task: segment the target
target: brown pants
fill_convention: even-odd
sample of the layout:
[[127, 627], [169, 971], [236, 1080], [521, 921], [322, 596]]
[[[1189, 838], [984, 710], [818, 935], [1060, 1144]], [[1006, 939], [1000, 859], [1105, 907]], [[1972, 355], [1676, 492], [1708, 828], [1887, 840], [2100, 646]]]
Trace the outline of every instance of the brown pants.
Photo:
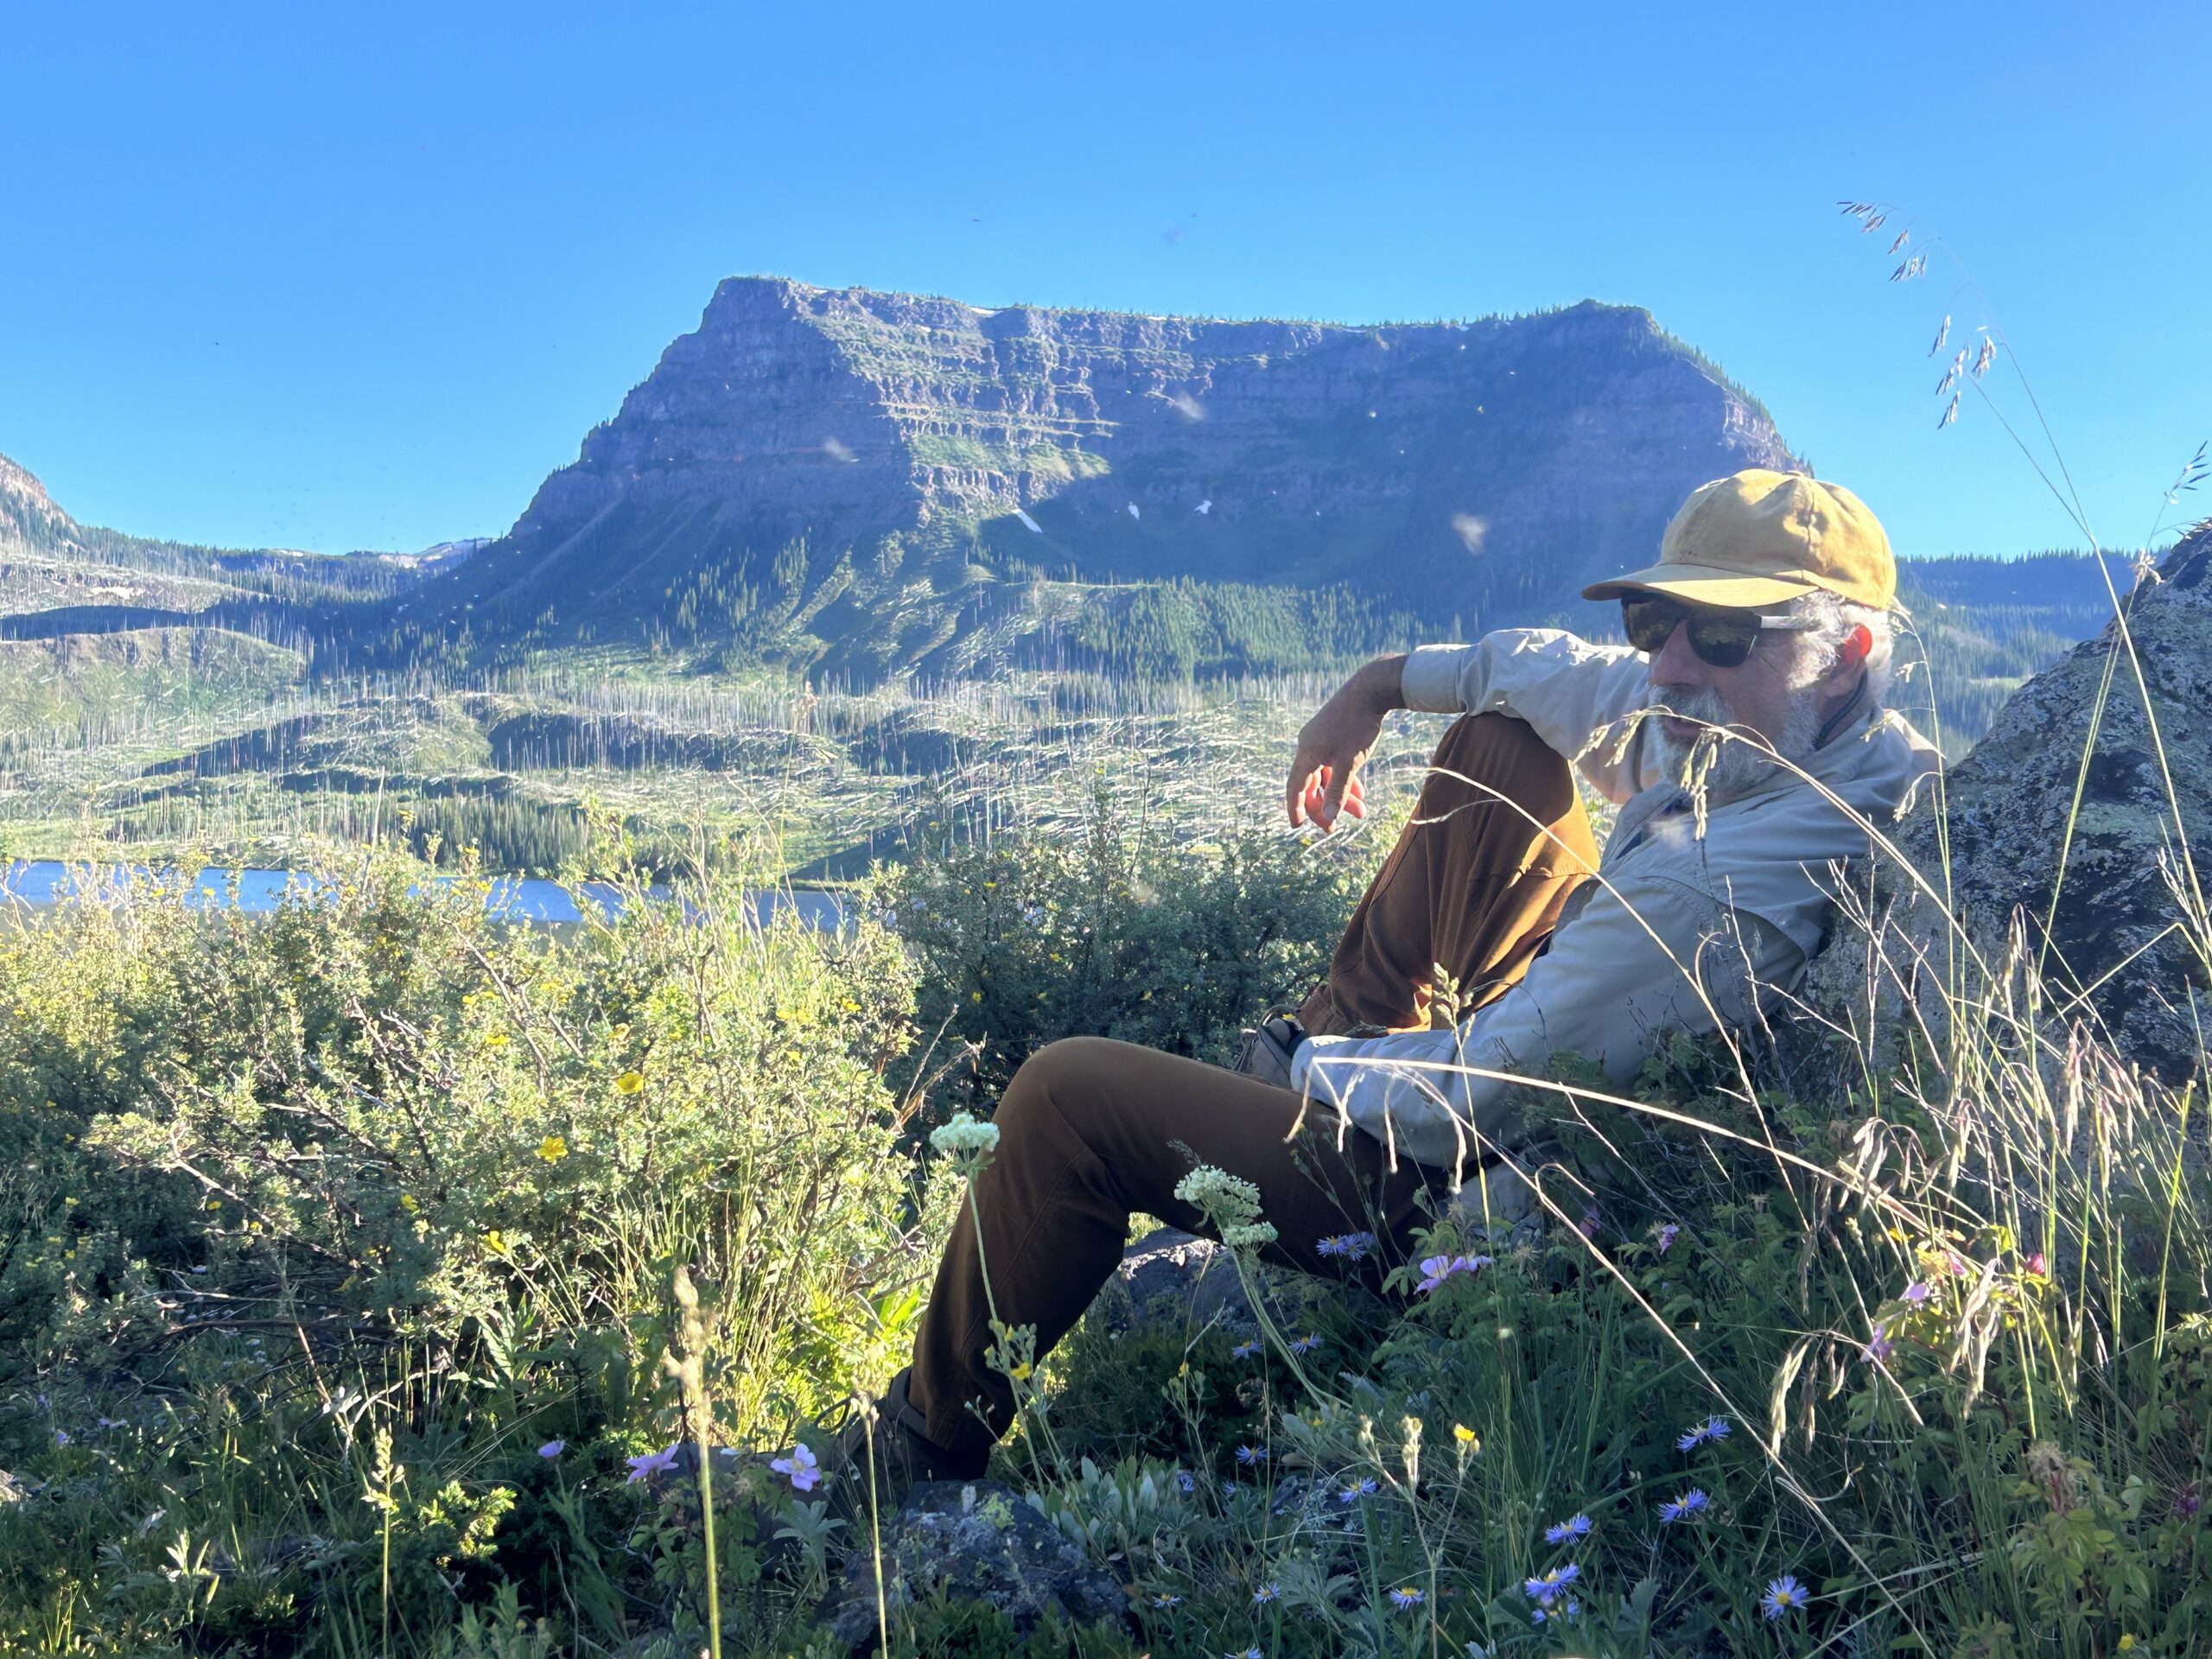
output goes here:
[[[1009, 1326], [1034, 1325], [1039, 1357], [1073, 1326], [1122, 1259], [1129, 1214], [1141, 1211], [1197, 1234], [1211, 1231], [1203, 1216], [1173, 1195], [1194, 1158], [1255, 1184], [1277, 1238], [1267, 1258], [1311, 1273], [1367, 1274], [1398, 1258], [1406, 1236], [1424, 1217], [1417, 1196], [1448, 1185], [1457, 1173], [1392, 1160], [1379, 1141], [1340, 1125], [1333, 1109], [1217, 1066], [1101, 1038], [1075, 1037], [1048, 1045], [1021, 1065], [995, 1110], [1001, 1140], [947, 1243], [907, 1380], [912, 1425], [954, 1462], [978, 1474], [1014, 1408], [1007, 1380], [987, 1363], [992, 1313]], [[1363, 1025], [1402, 1029], [1428, 1025], [1433, 971], [1440, 964], [1460, 981], [1463, 1009], [1493, 999], [1519, 979], [1554, 925], [1569, 893], [1596, 868], [1599, 855], [1566, 761], [1518, 720], [1487, 714], [1458, 720], [1439, 744], [1414, 815], [1353, 913], [1325, 981], [1300, 1011], [1308, 1032], [1339, 1034]], [[1360, 1264], [1316, 1249], [1322, 1239], [1361, 1232], [1375, 1238]], [[1444, 773], [1486, 784], [1522, 811]]]

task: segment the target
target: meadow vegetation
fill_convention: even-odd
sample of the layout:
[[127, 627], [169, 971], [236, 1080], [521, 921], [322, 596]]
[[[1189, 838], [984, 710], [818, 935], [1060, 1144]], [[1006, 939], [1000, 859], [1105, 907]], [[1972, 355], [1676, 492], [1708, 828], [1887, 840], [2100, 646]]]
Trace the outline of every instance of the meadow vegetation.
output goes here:
[[[710, 1559], [685, 1423], [723, 1445], [787, 1452], [897, 1367], [980, 1141], [933, 1152], [929, 1131], [988, 1101], [1024, 1054], [1058, 1034], [1095, 1030], [1222, 1060], [1241, 1020], [1311, 982], [1394, 822], [1315, 845], [1227, 811], [1200, 837], [1132, 778], [1063, 777], [1057, 803], [876, 876], [841, 933], [753, 922], [743, 895], [785, 861], [769, 839], [728, 841], [675, 873], [682, 904], [645, 901], [633, 846], [610, 825], [590, 857], [637, 899], [564, 941], [488, 923], [468, 885], [430, 890], [404, 849], [329, 854], [325, 892], [256, 922], [152, 892], [54, 912], [0, 952], [0, 1103], [15, 1150], [0, 1198], [0, 1646], [40, 1653], [696, 1654], [713, 1587], [726, 1654], [829, 1654], [817, 1610], [852, 1537], [819, 1503], [755, 1467], [723, 1480]], [[1130, 1584], [1128, 1623], [1020, 1633], [988, 1609], [924, 1599], [885, 1612], [894, 1653], [1395, 1655], [1702, 1652], [2197, 1653], [2212, 1633], [2201, 1499], [2212, 1457], [2212, 1227], [2201, 1110], [2041, 1017], [2031, 959], [1978, 959], [1961, 944], [1919, 1035], [1840, 1029], [1781, 1046], [1676, 1043], [1621, 1095], [1568, 1060], [1529, 1099], [1553, 1123], [1541, 1223], [1495, 1238], [1441, 1214], [1403, 1263], [1350, 1241], [1342, 1288], [1313, 1295], [1236, 1250], [1262, 1311], [1254, 1342], [1215, 1325], [1087, 1326], [1028, 1378], [1001, 1473]]]

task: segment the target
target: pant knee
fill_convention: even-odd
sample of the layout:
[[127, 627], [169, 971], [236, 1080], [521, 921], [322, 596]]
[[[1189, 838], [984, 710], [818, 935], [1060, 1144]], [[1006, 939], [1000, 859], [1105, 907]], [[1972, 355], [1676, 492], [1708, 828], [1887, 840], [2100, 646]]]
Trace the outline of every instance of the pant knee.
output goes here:
[[1446, 776], [1432, 775], [1423, 787], [1422, 807], [1464, 804], [1470, 799], [1493, 800], [1503, 795], [1543, 823], [1565, 817], [1577, 804], [1570, 761], [1550, 747], [1526, 721], [1498, 712], [1461, 716], [1448, 728], [1432, 758], [1432, 766]]
[[995, 1116], [1003, 1138], [1027, 1133], [1040, 1116], [1050, 1115], [1078, 1125], [1084, 1114], [1080, 1105], [1086, 1086], [1099, 1076], [1102, 1064], [1114, 1046], [1105, 1039], [1087, 1035], [1059, 1039], [1037, 1050], [1019, 1067], [1001, 1100]]

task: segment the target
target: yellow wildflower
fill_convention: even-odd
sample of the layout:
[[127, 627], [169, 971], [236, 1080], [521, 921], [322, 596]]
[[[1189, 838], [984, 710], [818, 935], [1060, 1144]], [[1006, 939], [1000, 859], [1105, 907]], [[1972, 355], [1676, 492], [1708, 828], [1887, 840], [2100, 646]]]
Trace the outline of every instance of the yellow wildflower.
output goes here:
[[1472, 1445], [1478, 1440], [1475, 1432], [1464, 1424], [1455, 1424], [1452, 1431], [1455, 1440], [1464, 1445]]
[[564, 1138], [559, 1133], [548, 1134], [541, 1141], [536, 1150], [536, 1156], [550, 1164], [557, 1162], [568, 1156], [569, 1149]]
[[495, 1255], [503, 1255], [506, 1254], [508, 1247], [502, 1232], [495, 1229], [486, 1232], [482, 1236], [481, 1242], [488, 1251]]
[[623, 1095], [633, 1095], [641, 1091], [645, 1084], [645, 1080], [641, 1073], [630, 1070], [621, 1074], [615, 1079], [614, 1086], [617, 1092]]

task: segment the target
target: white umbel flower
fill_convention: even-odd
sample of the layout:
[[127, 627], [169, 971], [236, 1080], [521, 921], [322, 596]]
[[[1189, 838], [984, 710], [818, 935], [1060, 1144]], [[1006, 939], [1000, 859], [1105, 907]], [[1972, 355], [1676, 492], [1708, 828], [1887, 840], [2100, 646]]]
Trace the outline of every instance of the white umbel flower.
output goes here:
[[1232, 1249], [1255, 1248], [1275, 1241], [1276, 1230], [1261, 1218], [1261, 1194], [1255, 1185], [1211, 1166], [1201, 1165], [1189, 1172], [1176, 1185], [1175, 1197], [1201, 1211], [1214, 1226], [1224, 1243]]
[[1259, 1216], [1262, 1198], [1255, 1185], [1211, 1166], [1199, 1165], [1181, 1179], [1174, 1189], [1174, 1197], [1203, 1211], [1217, 1221], [1248, 1221]]
[[931, 1133], [931, 1142], [934, 1149], [965, 1170], [971, 1169], [996, 1148], [1001, 1134], [995, 1123], [977, 1121], [963, 1111]]

